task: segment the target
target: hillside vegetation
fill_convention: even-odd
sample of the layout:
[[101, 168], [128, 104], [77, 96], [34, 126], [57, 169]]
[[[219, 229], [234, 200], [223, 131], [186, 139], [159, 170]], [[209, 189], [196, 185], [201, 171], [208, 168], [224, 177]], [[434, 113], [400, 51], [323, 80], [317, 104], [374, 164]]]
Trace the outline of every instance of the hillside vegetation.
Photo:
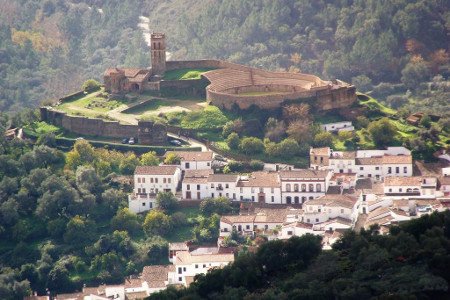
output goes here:
[[413, 220], [391, 228], [390, 235], [382, 236], [378, 234], [376, 226], [359, 234], [352, 231], [345, 233], [343, 237], [333, 245], [333, 250], [321, 251], [321, 238], [313, 235], [305, 235], [301, 237], [294, 237], [286, 241], [274, 241], [264, 244], [254, 253], [241, 252], [234, 263], [222, 269], [214, 269], [206, 275], [198, 275], [195, 282], [188, 289], [172, 288], [152, 295], [147, 299], [262, 299], [266, 300], [273, 299], [281, 300], [294, 299], [448, 299], [450, 256], [449, 248], [450, 236], [449, 226], [450, 222], [450, 211], [445, 211]]

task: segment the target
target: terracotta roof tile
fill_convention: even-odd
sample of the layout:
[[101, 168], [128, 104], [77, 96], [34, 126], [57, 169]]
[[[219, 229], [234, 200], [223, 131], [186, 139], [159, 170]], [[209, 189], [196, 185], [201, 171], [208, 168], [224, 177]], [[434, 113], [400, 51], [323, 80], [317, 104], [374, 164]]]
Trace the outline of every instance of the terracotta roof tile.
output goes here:
[[325, 147], [321, 148], [311, 148], [310, 153], [314, 155], [327, 156], [330, 154], [330, 148], [328, 147]]
[[151, 288], [158, 288], [165, 287], [165, 281], [168, 281], [168, 273], [170, 269], [170, 265], [153, 265], [151, 266], [145, 266], [142, 273], [141, 278], [142, 280], [147, 282], [148, 286]]
[[237, 181], [239, 176], [235, 174], [213, 174], [208, 177], [208, 182], [235, 182]]
[[238, 182], [238, 186], [245, 187], [280, 187], [281, 183], [280, 182], [278, 173], [262, 172], [263, 171], [259, 172], [253, 172], [248, 178], [248, 180], [242, 179]]
[[197, 177], [204, 177], [206, 178], [214, 173], [215, 172], [211, 169], [200, 169], [198, 170], [185, 170], [184, 178]]
[[226, 262], [226, 263], [235, 261], [234, 260], [234, 254], [224, 253], [226, 254], [224, 254], [219, 253], [215, 254], [193, 255], [192, 255], [187, 251], [181, 251], [177, 252], [177, 253], [175, 265], [182, 264], [200, 263], [219, 262]]
[[135, 170], [135, 175], [174, 175], [177, 169], [180, 169], [176, 166], [137, 166]]
[[320, 205], [338, 207], [353, 208], [357, 201], [356, 197], [348, 195], [334, 195], [328, 194], [330, 195], [325, 195], [315, 199], [309, 200], [306, 201], [304, 205]]
[[281, 171], [279, 172], [280, 176], [281, 179], [298, 178], [326, 178], [329, 172], [324, 170], [319, 170], [301, 169], [301, 170]]
[[412, 164], [412, 156], [410, 155], [384, 155], [382, 158], [382, 164]]

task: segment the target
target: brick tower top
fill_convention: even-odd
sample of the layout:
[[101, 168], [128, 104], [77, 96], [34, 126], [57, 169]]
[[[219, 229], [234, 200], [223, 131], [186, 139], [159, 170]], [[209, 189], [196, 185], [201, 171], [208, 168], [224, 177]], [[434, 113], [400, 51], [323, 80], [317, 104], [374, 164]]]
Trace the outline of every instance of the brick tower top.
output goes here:
[[151, 57], [152, 75], [163, 75], [166, 69], [166, 55], [165, 34], [163, 33], [151, 33]]

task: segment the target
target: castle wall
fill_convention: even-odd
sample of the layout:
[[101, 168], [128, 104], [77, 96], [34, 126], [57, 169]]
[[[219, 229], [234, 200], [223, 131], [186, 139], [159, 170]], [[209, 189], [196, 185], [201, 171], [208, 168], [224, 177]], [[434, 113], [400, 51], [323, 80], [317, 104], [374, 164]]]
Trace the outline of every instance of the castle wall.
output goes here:
[[[41, 107], [40, 110], [41, 116], [41, 120], [45, 121], [54, 125], [59, 126], [67, 130], [81, 135], [111, 137], [113, 138], [136, 137], [140, 138], [139, 127], [135, 125], [129, 125], [121, 124], [116, 121], [106, 121], [96, 118], [90, 118], [78, 116], [70, 116], [63, 112], [50, 109], [46, 107]], [[161, 144], [165, 143], [167, 133], [164, 126], [151, 126], [145, 121], [145, 142], [149, 144]]]

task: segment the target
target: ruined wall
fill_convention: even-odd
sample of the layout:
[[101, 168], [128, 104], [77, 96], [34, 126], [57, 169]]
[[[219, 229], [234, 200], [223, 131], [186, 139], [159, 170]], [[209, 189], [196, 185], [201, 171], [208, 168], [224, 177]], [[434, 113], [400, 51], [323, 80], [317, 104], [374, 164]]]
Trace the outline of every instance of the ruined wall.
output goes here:
[[[139, 130], [138, 126], [121, 124], [116, 121], [105, 121], [101, 119], [76, 116], [70, 116], [63, 112], [54, 110], [46, 107], [40, 107], [41, 119], [42, 120], [54, 125], [62, 127], [67, 130], [81, 135], [110, 137], [114, 138], [135, 137], [139, 137]], [[147, 144], [165, 144], [167, 132], [164, 126], [150, 126], [146, 121], [146, 135], [145, 139]]]

